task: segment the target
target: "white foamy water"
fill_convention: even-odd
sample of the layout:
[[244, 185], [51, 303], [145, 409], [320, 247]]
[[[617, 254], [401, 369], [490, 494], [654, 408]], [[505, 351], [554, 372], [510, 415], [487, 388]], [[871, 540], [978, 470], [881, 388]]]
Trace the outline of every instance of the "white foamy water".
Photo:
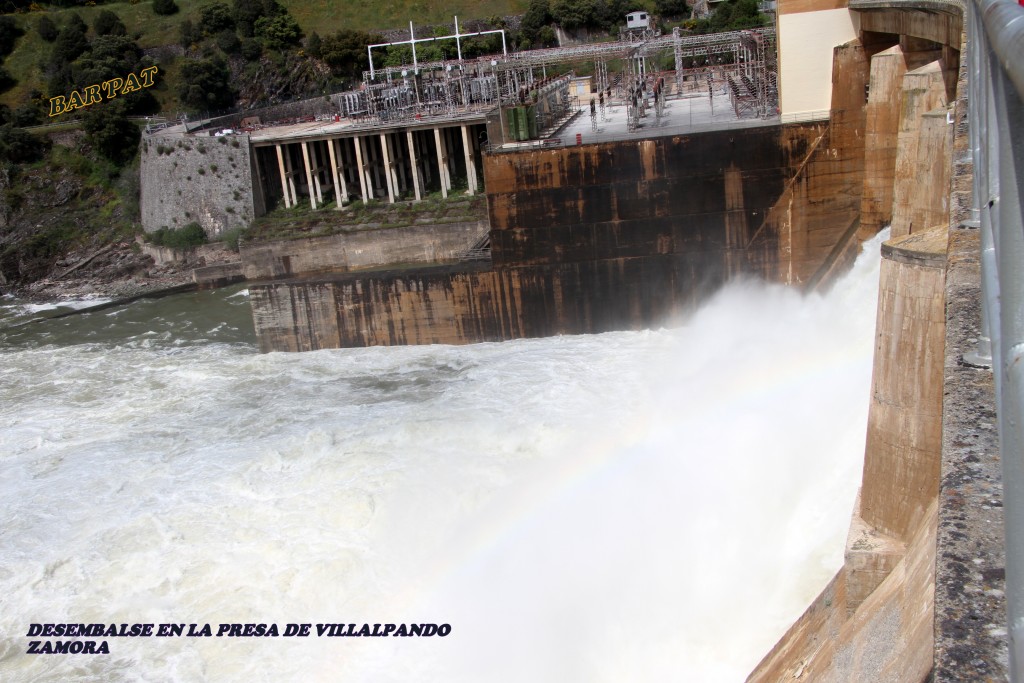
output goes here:
[[[103, 343], [6, 348], [0, 358], [0, 681], [45, 681], [741, 681], [838, 569], [860, 472], [868, 403], [879, 242], [873, 241], [853, 272], [824, 298], [749, 283], [730, 286], [680, 328], [454, 347], [415, 347], [257, 355], [248, 344]], [[108, 638], [110, 655], [26, 655], [32, 622], [209, 623], [449, 623], [447, 638]]]

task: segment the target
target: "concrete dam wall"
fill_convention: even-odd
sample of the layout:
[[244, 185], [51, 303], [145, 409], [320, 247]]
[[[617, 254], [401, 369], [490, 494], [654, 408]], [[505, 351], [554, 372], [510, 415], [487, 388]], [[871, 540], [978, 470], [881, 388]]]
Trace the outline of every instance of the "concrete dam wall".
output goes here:
[[836, 167], [844, 162], [828, 125], [824, 122], [770, 126], [485, 156], [484, 173], [489, 212], [492, 265], [331, 276], [254, 284], [249, 288], [262, 350], [297, 350], [385, 344], [463, 343], [649, 327], [698, 304], [728, 280], [743, 274], [792, 283], [808, 282], [833, 258], [859, 213], [861, 166]]

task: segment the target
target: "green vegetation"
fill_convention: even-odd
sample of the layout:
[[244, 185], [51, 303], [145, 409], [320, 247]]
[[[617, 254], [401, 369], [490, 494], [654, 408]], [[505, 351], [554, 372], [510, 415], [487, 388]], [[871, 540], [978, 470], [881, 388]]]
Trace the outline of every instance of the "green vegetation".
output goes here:
[[[47, 138], [35, 138], [36, 151], [31, 158], [15, 164], [8, 159], [0, 171], [8, 181], [7, 188], [1, 192], [8, 207], [8, 223], [0, 233], [0, 270], [9, 282], [29, 281], [43, 275], [58, 257], [76, 248], [93, 248], [115, 241], [130, 239], [136, 230], [138, 211], [138, 162], [121, 167], [91, 150], [81, 141], [82, 133], [72, 133], [80, 138], [70, 146], [49, 143]], [[8, 140], [8, 126], [0, 127], [0, 140]], [[29, 135], [14, 128], [10, 133]]]
[[709, 18], [697, 21], [690, 21], [683, 23], [686, 27], [691, 29], [696, 33], [709, 33], [738, 30], [765, 26], [768, 22], [768, 18], [764, 15], [759, 13], [757, 0], [728, 0], [717, 5], [715, 10]]
[[258, 241], [278, 239], [294, 239], [363, 230], [375, 230], [412, 226], [418, 221], [430, 221], [436, 223], [452, 223], [486, 218], [486, 196], [453, 194], [444, 200], [439, 192], [427, 196], [419, 203], [404, 202], [393, 204], [385, 202], [372, 202], [366, 205], [360, 200], [353, 201], [341, 212], [320, 210], [314, 211], [305, 201], [289, 209], [279, 208], [254, 221], [245, 235], [247, 239]]
[[163, 16], [169, 16], [178, 12], [179, 8], [174, 0], [153, 0], [152, 7], [155, 14]]
[[221, 233], [221, 240], [228, 248], [237, 253], [239, 250], [239, 243], [248, 239], [249, 229], [247, 228], [237, 227]]
[[123, 100], [110, 103], [106, 106], [88, 108], [84, 115], [83, 128], [86, 132], [86, 139], [97, 151], [109, 160], [118, 164], [128, 163], [135, 155], [141, 135], [139, 128], [127, 118], [127, 106]]
[[205, 231], [198, 222], [191, 222], [181, 228], [169, 228], [164, 226], [152, 233], [148, 233], [146, 237], [149, 242], [155, 245], [179, 249], [189, 249], [207, 243], [207, 236]]

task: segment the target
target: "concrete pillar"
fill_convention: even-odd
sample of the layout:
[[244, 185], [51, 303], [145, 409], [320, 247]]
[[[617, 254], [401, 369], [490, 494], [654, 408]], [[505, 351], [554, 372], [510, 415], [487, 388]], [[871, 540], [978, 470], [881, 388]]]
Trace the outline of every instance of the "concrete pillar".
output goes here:
[[277, 156], [279, 172], [280, 174], [285, 207], [285, 208], [289, 208], [292, 206], [290, 194], [288, 186], [288, 179], [285, 167], [284, 157], [282, 151], [282, 146], [278, 143], [275, 147]]
[[426, 135], [414, 135], [414, 140], [416, 140], [418, 147], [419, 156], [423, 160], [421, 169], [423, 177], [424, 187], [428, 186], [432, 180], [431, 164], [429, 162], [429, 142]]
[[383, 164], [385, 179], [387, 187], [389, 202], [395, 203], [395, 191], [394, 174], [391, 159], [389, 152], [389, 146], [387, 134], [381, 132], [380, 137], [381, 147], [383, 158]]
[[861, 516], [865, 523], [902, 542], [908, 541], [921, 522], [926, 510], [938, 494], [940, 477], [945, 331], [945, 261], [949, 219], [932, 229], [892, 239], [883, 245], [876, 328], [876, 341], [861, 497]]
[[305, 170], [307, 181], [307, 188], [310, 200], [311, 208], [315, 210], [317, 207], [317, 199], [314, 193], [313, 180], [308, 147], [308, 142], [302, 142], [301, 145]]
[[332, 145], [332, 149], [336, 149], [338, 153], [339, 166], [336, 169], [336, 175], [340, 183], [343, 202], [348, 202], [350, 199], [345, 171], [347, 166], [344, 153], [345, 147], [343, 140], [339, 139], [334, 139]]
[[[332, 181], [336, 203], [336, 208], [342, 208], [343, 202], [340, 184], [344, 182], [339, 169], [335, 147], [337, 141], [332, 138], [327, 141]], [[338, 182], [341, 177], [341, 183]]]
[[434, 135], [436, 144], [440, 183], [443, 198], [447, 198], [450, 185], [450, 180], [447, 163], [447, 153], [442, 140], [441, 132], [439, 128], [434, 128]]
[[291, 205], [296, 207], [298, 202], [297, 197], [297, 189], [295, 181], [295, 172], [290, 152], [287, 146], [284, 149], [284, 159], [287, 179], [291, 197]]
[[402, 146], [400, 138], [397, 133], [387, 136], [388, 151], [390, 162], [390, 170], [396, 198], [400, 198], [405, 192], [407, 188], [405, 177]]
[[923, 187], [920, 179], [916, 176], [918, 164], [918, 154], [922, 123], [925, 113], [947, 105], [947, 100], [943, 74], [940, 63], [936, 61], [907, 73], [903, 77], [901, 115], [897, 146], [893, 195], [892, 238], [930, 227], [930, 225], [912, 225], [914, 208], [919, 202], [922, 195], [927, 194], [928, 198], [940, 202], [949, 195], [949, 188]]
[[320, 177], [323, 166], [322, 154], [319, 142], [314, 141], [311, 145], [311, 153], [313, 180], [315, 184], [317, 201], [318, 205], [323, 205], [323, 197]]
[[368, 184], [368, 179], [364, 161], [363, 146], [363, 137], [356, 136], [354, 139], [356, 162], [356, 166], [359, 179], [362, 199], [364, 203], [369, 203]]
[[417, 158], [414, 134], [412, 130], [407, 130], [407, 139], [410, 156], [410, 163], [415, 200], [420, 201], [422, 197], [420, 178], [417, 166]]
[[442, 140], [445, 146], [446, 164], [446, 175], [448, 183], [448, 188], [450, 192], [452, 188], [452, 169], [453, 157], [455, 156], [453, 139], [454, 131], [448, 127], [442, 130]]
[[907, 70], [904, 54], [898, 45], [873, 55], [870, 64], [870, 85], [866, 109], [864, 186], [862, 195], [860, 237], [866, 239], [874, 235], [891, 221], [893, 208], [893, 191], [900, 112], [900, 108], [892, 105], [900, 100], [903, 77]]
[[467, 177], [468, 193], [473, 196], [477, 191], [476, 172], [475, 163], [473, 157], [473, 147], [467, 130], [467, 126], [464, 123], [461, 127], [461, 133], [463, 145]]

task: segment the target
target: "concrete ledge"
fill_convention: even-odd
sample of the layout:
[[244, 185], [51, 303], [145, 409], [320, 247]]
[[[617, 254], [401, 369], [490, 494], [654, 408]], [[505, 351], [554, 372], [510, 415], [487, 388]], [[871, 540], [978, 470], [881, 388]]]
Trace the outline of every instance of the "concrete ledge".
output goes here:
[[860, 518], [860, 499], [858, 495], [848, 535], [844, 561], [847, 599], [846, 608], [848, 617], [852, 616], [856, 610], [896, 567], [906, 554], [906, 544], [882, 533]]
[[992, 371], [964, 365], [963, 354], [976, 348], [980, 315], [979, 231], [955, 228], [949, 235], [949, 265], [946, 284], [947, 312], [944, 386], [943, 439], [936, 566], [935, 683], [951, 683], [1008, 680], [1008, 654], [1004, 590], [1005, 584], [1005, 564], [1001, 474]]
[[193, 280], [200, 289], [215, 288], [242, 281], [245, 279], [242, 273], [240, 261], [197, 268], [193, 270]]
[[883, 243], [881, 250], [882, 257], [897, 262], [921, 267], [944, 268], [947, 260], [946, 253], [948, 237], [948, 227], [944, 225], [939, 225], [922, 232], [914, 233], [891, 239]]

